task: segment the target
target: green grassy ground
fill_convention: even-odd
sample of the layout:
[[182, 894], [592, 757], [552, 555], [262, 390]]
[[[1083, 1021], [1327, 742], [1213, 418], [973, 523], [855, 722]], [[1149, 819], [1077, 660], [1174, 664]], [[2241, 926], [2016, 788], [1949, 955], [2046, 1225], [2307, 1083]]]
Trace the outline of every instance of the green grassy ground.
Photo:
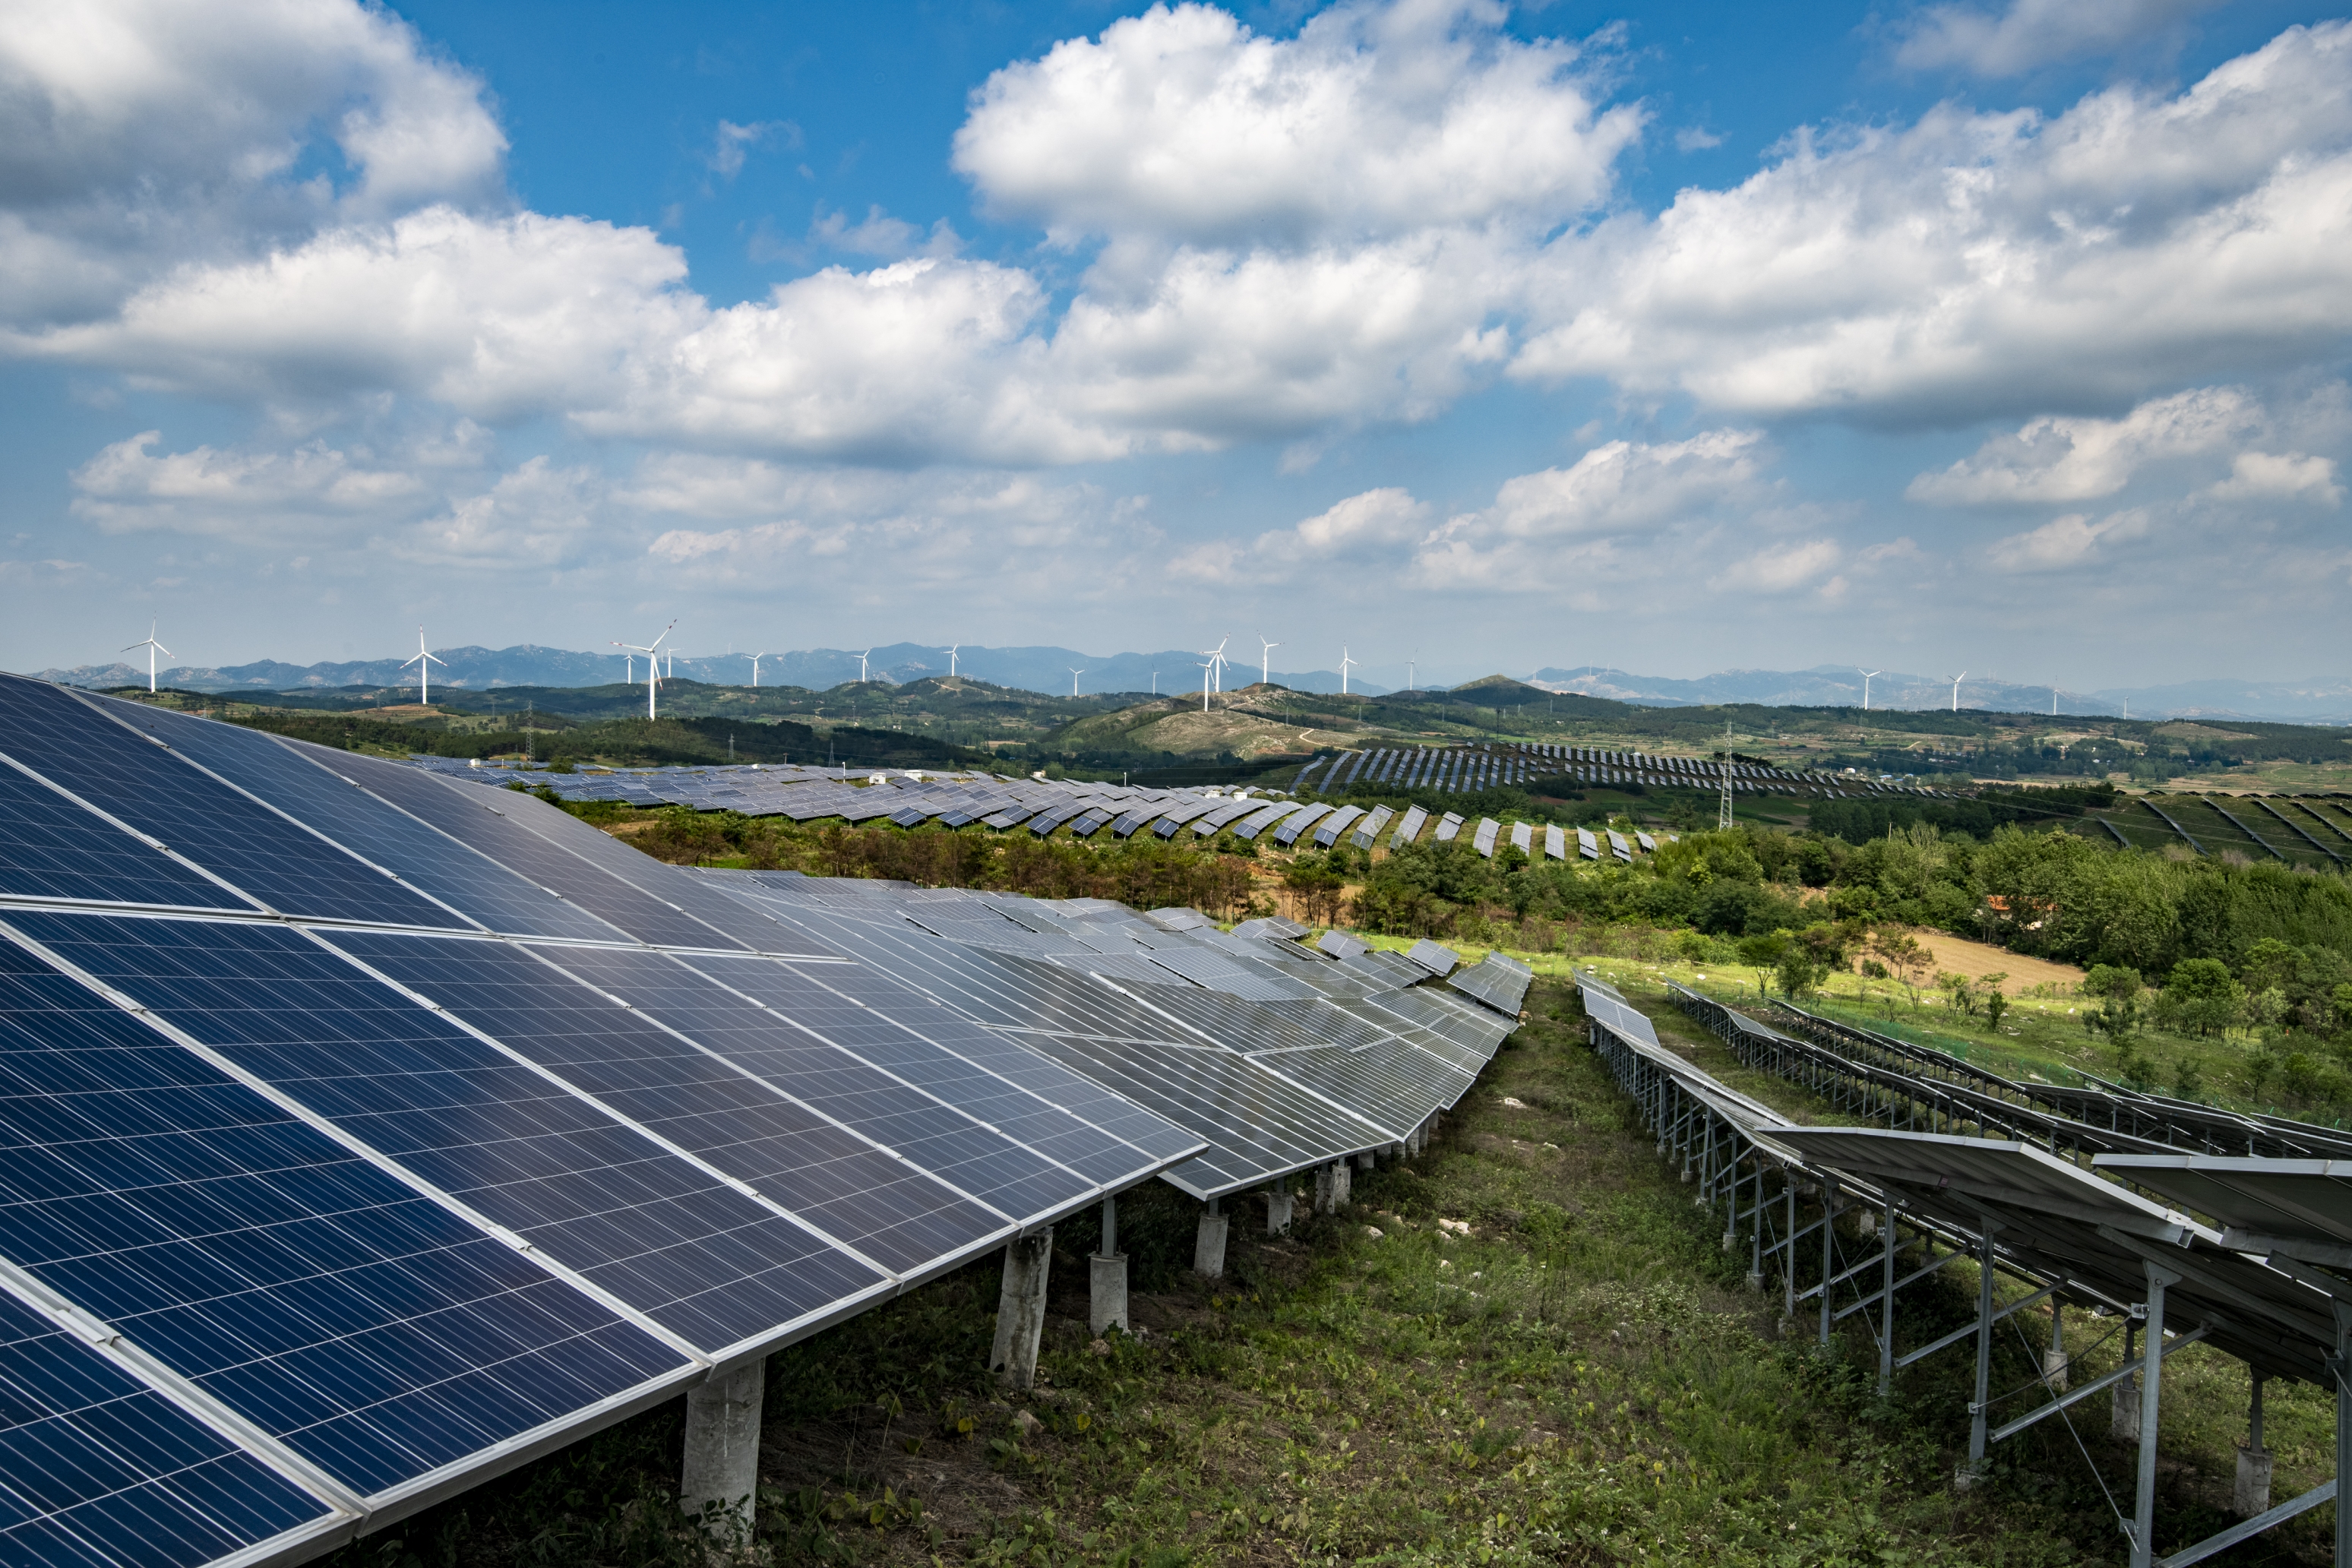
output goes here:
[[[1187, 1273], [1195, 1206], [1157, 1184], [1121, 1201], [1140, 1335], [1091, 1342], [1083, 1326], [1091, 1218], [1061, 1228], [1039, 1389], [1001, 1399], [982, 1377], [997, 1280], [992, 1258], [777, 1356], [771, 1365], [760, 1538], [746, 1557], [774, 1563], [2064, 1563], [2121, 1562], [2121, 1537], [2072, 1437], [2053, 1420], [2001, 1453], [1989, 1486], [1960, 1495], [1946, 1484], [1965, 1439], [1966, 1352], [1949, 1352], [1905, 1373], [1891, 1402], [1874, 1396], [1874, 1350], [1861, 1315], [1828, 1351], [1780, 1330], [1777, 1292], [1748, 1293], [1710, 1216], [1695, 1207], [1589, 1048], [1568, 987], [1547, 978], [1530, 994], [1531, 1017], [1418, 1162], [1358, 1175], [1353, 1209], [1268, 1241], [1256, 1204], [1235, 1205], [1227, 1279], [1212, 1286]], [[702, 1552], [672, 1505], [678, 1425], [676, 1409], [656, 1412], [347, 1550], [337, 1567], [692, 1563]], [[2233, 1365], [2196, 1347], [2179, 1353], [2165, 1389], [2165, 1546], [2200, 1538], [2221, 1521], [2244, 1386]], [[2331, 1440], [2325, 1401], [2273, 1386], [2268, 1420], [2283, 1499], [2321, 1476]], [[1906, 1292], [1897, 1336], [1916, 1343], [1969, 1320], [1976, 1284], [1965, 1264]], [[1731, 1068], [1717, 1047], [1644, 994], [1665, 1037], [1744, 1088], [1801, 1110], [1790, 1089]], [[2233, 1562], [2319, 1562], [2325, 1507]], [[2106, 1439], [2104, 1399], [2084, 1405], [2083, 1444], [2109, 1487], [2123, 1486], [2132, 1452]], [[2001, 1346], [1996, 1386], [2023, 1383], [2049, 1328], [2032, 1311]], [[2083, 1352], [2085, 1372], [2114, 1364], [2113, 1342]]]

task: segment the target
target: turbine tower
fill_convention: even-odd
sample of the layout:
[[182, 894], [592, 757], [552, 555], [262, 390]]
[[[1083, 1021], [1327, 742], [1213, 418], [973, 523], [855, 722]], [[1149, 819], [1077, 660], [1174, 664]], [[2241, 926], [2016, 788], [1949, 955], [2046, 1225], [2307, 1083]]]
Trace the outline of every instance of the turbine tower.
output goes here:
[[159, 650], [166, 656], [170, 656], [170, 650], [163, 648], [156, 639], [156, 624], [151, 620], [151, 637], [139, 644], [130, 645], [121, 651], [131, 651], [140, 647], [147, 647], [150, 657], [150, 694], [155, 694], [157, 689], [156, 673], [156, 655]]
[[1211, 679], [1213, 668], [1213, 661], [1207, 661], [1201, 665], [1204, 671], [1202, 689], [1202, 713], [1207, 713], [1210, 710]]
[[644, 651], [648, 657], [648, 699], [647, 716], [649, 720], [656, 718], [657, 713], [656, 691], [661, 676], [661, 664], [656, 651], [677, 622], [674, 619], [649, 646], [629, 645], [614, 640], [612, 646], [621, 647], [632, 653]]
[[950, 679], [956, 679], [958, 673], [958, 656], [960, 649], [960, 645], [953, 645], [950, 648]]
[[1863, 671], [1857, 667], [1857, 672], [1864, 674], [1865, 685], [1863, 706], [1864, 711], [1869, 711], [1869, 682], [1876, 675], [1884, 671]]
[[860, 667], [859, 684], [865, 684], [867, 679], [867, 659], [872, 650], [870, 647], [859, 654]]
[[418, 665], [420, 677], [420, 705], [429, 705], [429, 665], [436, 663], [446, 666], [446, 662], [429, 654], [425, 648], [424, 629], [419, 626], [419, 654], [411, 659], [403, 662], [400, 668], [404, 669], [412, 664]]
[[1081, 668], [1071, 668], [1070, 672], [1073, 677], [1073, 697], [1076, 698], [1078, 694], [1078, 678], [1086, 671]]
[[1348, 682], [1349, 669], [1356, 662], [1349, 656], [1347, 645], [1343, 645], [1343, 657], [1340, 662], [1340, 672], [1342, 682], [1342, 695], [1347, 695], [1349, 691]]
[[1284, 646], [1278, 643], [1267, 642], [1261, 631], [1258, 635], [1262, 644], [1262, 663], [1261, 684], [1270, 684], [1270, 652], [1273, 647]]
[[1957, 713], [1958, 702], [1958, 695], [1960, 684], [1966, 679], [1966, 670], [1952, 679], [1951, 711]]
[[755, 690], [759, 685], [759, 667], [760, 661], [765, 656], [764, 651], [745, 657], [751, 660], [752, 668], [752, 679], [751, 685]]
[[1213, 650], [1204, 650], [1210, 661], [1210, 679], [1215, 690], [1222, 691], [1222, 672], [1227, 662], [1223, 650], [1230, 640], [1229, 637], [1222, 640]]

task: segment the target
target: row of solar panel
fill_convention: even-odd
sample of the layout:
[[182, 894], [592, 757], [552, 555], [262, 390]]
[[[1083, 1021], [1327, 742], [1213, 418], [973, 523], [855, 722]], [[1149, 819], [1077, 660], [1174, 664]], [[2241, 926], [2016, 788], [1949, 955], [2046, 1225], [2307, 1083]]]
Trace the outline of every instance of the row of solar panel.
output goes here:
[[[684, 1385], [722, 1362], [801, 1334], [1212, 1145], [1186, 1122], [1270, 1140], [1199, 1175], [1244, 1182], [1395, 1139], [1420, 1106], [1451, 1102], [1509, 1025], [1423, 989], [1246, 1005], [1161, 969], [1166, 994], [927, 936], [899, 917], [844, 922], [807, 896], [663, 867], [540, 802], [215, 723], [0, 677], [0, 1300], [20, 1317], [0, 1320], [0, 1561], [168, 1563], [304, 1550]], [[1294, 1050], [1226, 1048], [1241, 1070], [1195, 1068], [1211, 1027], [1255, 1047], [1283, 1024]]]

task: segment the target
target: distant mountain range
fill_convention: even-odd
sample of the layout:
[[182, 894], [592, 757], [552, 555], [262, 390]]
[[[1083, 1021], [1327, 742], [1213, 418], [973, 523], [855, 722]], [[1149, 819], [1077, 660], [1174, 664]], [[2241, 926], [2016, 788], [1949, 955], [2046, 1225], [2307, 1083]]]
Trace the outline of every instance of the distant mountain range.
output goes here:
[[[1045, 692], [1068, 692], [1075, 669], [1083, 693], [1199, 691], [1202, 657], [1184, 651], [1092, 655], [1060, 647], [967, 647], [955, 654], [955, 671], [988, 683]], [[512, 686], [591, 687], [644, 676], [642, 657], [582, 652], [524, 645], [495, 650], [474, 647], [434, 649], [433, 687], [473, 691]], [[176, 666], [157, 671], [159, 684], [204, 692], [415, 686], [415, 664], [386, 658], [298, 666], [270, 660], [218, 668]], [[824, 689], [861, 678], [858, 650], [813, 649], [763, 655], [759, 661], [759, 683]], [[950, 672], [950, 648], [903, 643], [869, 650], [863, 667], [870, 679], [896, 683]], [[665, 674], [717, 684], [751, 685], [753, 663], [749, 654], [665, 658]], [[146, 668], [120, 663], [37, 671], [41, 678], [91, 688], [146, 684]], [[1297, 691], [1338, 692], [1341, 682], [1336, 670], [1272, 671], [1273, 679]], [[1225, 670], [1224, 689], [1257, 680], [1260, 668], [1232, 658]], [[1351, 675], [1349, 690], [1381, 696], [1390, 689]]]
[[[2052, 713], [2079, 716], [2226, 719], [2328, 724], [2352, 723], [2352, 679], [2334, 675], [2285, 683], [2213, 679], [2152, 687], [2081, 691], [1977, 677], [1962, 679], [1958, 691], [1958, 708], [1995, 711]], [[1864, 697], [1863, 673], [1853, 667], [1821, 666], [1802, 671], [1738, 669], [1687, 680], [1610, 670], [1544, 668], [1529, 679], [1543, 689], [1660, 706], [1749, 703], [1770, 706], [1860, 707]], [[1953, 680], [1885, 669], [1868, 680], [1872, 708], [1916, 710], [1952, 706]]]
[[[2254, 720], [2325, 724], [2352, 724], [2352, 678], [2331, 676], [2285, 683], [2213, 679], [2163, 686], [2054, 693], [2059, 715]], [[1864, 694], [1862, 674], [1852, 667], [1822, 666], [1797, 672], [1743, 668], [1686, 680], [1611, 670], [1541, 668], [1527, 679], [1539, 688], [1657, 706], [1748, 703], [1771, 706], [1860, 707]], [[1202, 656], [1179, 650], [1097, 656], [1061, 647], [963, 647], [954, 655], [956, 671], [993, 684], [1045, 692], [1068, 692], [1074, 668], [1087, 694], [1199, 690]], [[642, 658], [522, 645], [497, 650], [473, 647], [435, 649], [434, 687], [472, 691], [515, 686], [580, 687], [643, 677]], [[201, 692], [415, 686], [414, 667], [388, 658], [299, 666], [268, 660], [222, 668], [178, 666], [158, 672], [160, 683]], [[762, 655], [759, 683], [824, 689], [860, 678], [856, 650], [813, 649]], [[1981, 710], [2051, 713], [2052, 688], [1972, 676], [1959, 683], [1958, 707]], [[1915, 710], [1951, 705], [1951, 680], [1887, 669], [1869, 680], [1870, 707]], [[950, 648], [904, 643], [871, 649], [865, 660], [868, 678], [896, 683], [950, 673]], [[678, 657], [666, 673], [715, 684], [749, 685], [753, 676], [750, 655]], [[146, 669], [119, 663], [37, 672], [44, 678], [89, 688], [145, 684]], [[1271, 679], [1297, 691], [1337, 692], [1341, 685], [1336, 670], [1279, 671]], [[1258, 668], [1236, 659], [1228, 665], [1223, 686], [1230, 690], [1257, 679]], [[1391, 689], [1351, 675], [1349, 690], [1385, 696]]]

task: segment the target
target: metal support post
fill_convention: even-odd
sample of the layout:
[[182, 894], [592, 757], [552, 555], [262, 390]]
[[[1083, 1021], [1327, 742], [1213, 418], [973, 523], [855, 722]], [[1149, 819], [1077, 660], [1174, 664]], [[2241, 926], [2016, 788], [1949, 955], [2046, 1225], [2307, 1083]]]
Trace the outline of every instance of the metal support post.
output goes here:
[[1819, 1318], [1819, 1342], [1825, 1347], [1830, 1342], [1832, 1321], [1832, 1284], [1834, 1277], [1835, 1238], [1834, 1221], [1837, 1210], [1837, 1186], [1835, 1175], [1824, 1177], [1823, 1194], [1824, 1210], [1823, 1226], [1822, 1269], [1823, 1275]]
[[1970, 1478], [1982, 1471], [1987, 1452], [1990, 1360], [1993, 1333], [1994, 1237], [1999, 1226], [1989, 1220], [1982, 1221], [1977, 1356], [1968, 1468]]
[[[2347, 1487], [2347, 1472], [2352, 1472], [2352, 1307], [2339, 1300], [2334, 1302], [2337, 1348], [2330, 1368], [2336, 1384], [2336, 1480], [2339, 1494]], [[2335, 1568], [2352, 1568], [2352, 1505], [2341, 1504], [2336, 1508], [2334, 1559]]]
[[1878, 1394], [1882, 1400], [1890, 1397], [1893, 1368], [1895, 1250], [1896, 1239], [1894, 1203], [1891, 1194], [1885, 1199], [1883, 1221], [1882, 1331], [1880, 1336], [1880, 1361]]
[[1764, 1163], [1760, 1155], [1754, 1161], [1753, 1194], [1749, 1211], [1751, 1228], [1751, 1265], [1746, 1281], [1748, 1289], [1761, 1292], [1764, 1283], [1762, 1266], [1763, 1205], [1762, 1186], [1764, 1173]]
[[1783, 1261], [1784, 1296], [1784, 1320], [1792, 1321], [1795, 1304], [1795, 1255], [1794, 1245], [1797, 1219], [1797, 1184], [1791, 1176], [1784, 1184], [1787, 1226], [1787, 1237], [1783, 1244], [1789, 1250]]
[[2053, 1298], [2052, 1304], [2053, 1330], [2050, 1347], [2043, 1359], [2044, 1382], [2054, 1394], [2067, 1391], [2070, 1365], [2063, 1337], [2063, 1301]]
[[2148, 1262], [2144, 1265], [2147, 1284], [2147, 1318], [2143, 1355], [2140, 1420], [2140, 1446], [2130, 1568], [2153, 1568], [2153, 1517], [2155, 1503], [2165, 1289], [2183, 1277]]

